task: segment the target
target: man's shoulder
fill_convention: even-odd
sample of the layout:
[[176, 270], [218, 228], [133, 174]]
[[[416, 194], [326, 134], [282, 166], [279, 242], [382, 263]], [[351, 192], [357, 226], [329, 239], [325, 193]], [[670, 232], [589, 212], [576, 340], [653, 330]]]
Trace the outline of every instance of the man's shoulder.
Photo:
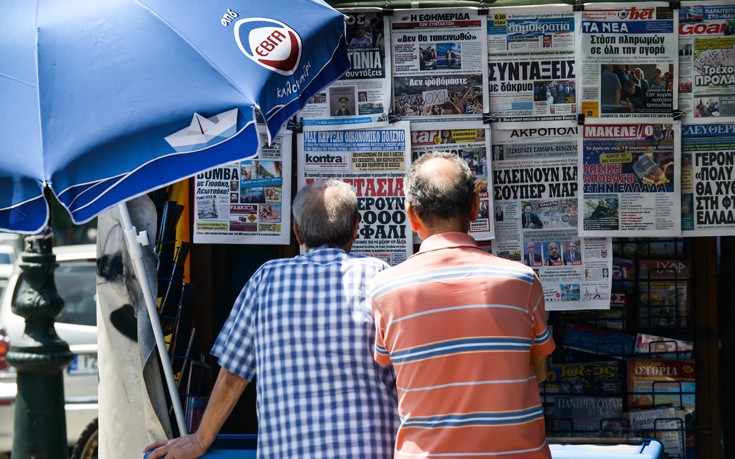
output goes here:
[[347, 262], [354, 264], [371, 268], [381, 271], [388, 269], [390, 269], [390, 265], [388, 263], [381, 259], [364, 255], [363, 254], [347, 253], [346, 258]]

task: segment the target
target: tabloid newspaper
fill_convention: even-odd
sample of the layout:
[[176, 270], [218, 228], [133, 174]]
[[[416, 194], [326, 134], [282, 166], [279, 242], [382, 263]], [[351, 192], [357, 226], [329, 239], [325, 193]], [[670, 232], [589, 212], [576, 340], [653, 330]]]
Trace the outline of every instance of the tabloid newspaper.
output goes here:
[[586, 117], [602, 118], [611, 120], [647, 117], [663, 119], [671, 118], [677, 94], [678, 41], [675, 27], [678, 11], [670, 7], [668, 2], [636, 2], [635, 4], [625, 3], [600, 3], [586, 4], [581, 16], [579, 47], [577, 55], [577, 66], [581, 89], [581, 113]]
[[577, 120], [577, 85], [575, 67], [575, 21], [571, 5], [549, 5], [542, 7], [515, 7], [489, 8], [487, 29], [489, 70], [490, 112], [496, 122], [496, 126], [502, 128], [517, 126], [524, 122], [543, 121], [545, 126], [556, 125], [561, 120]]
[[402, 262], [413, 252], [412, 236], [404, 208], [403, 177], [410, 164], [410, 135], [408, 122], [400, 122], [382, 129], [339, 130], [329, 131], [306, 131], [298, 135], [299, 151], [304, 153], [298, 156], [298, 188], [316, 180], [337, 179], [344, 181], [352, 186], [357, 196], [361, 219], [356, 240], [352, 247], [352, 252], [380, 258], [392, 265]]
[[[413, 159], [431, 151], [447, 151], [455, 154], [463, 158], [470, 168], [475, 177], [475, 188], [480, 198], [480, 205], [477, 218], [471, 225], [469, 234], [477, 240], [488, 240], [494, 238], [495, 228], [493, 217], [494, 204], [492, 194], [490, 160], [488, 156], [489, 144], [489, 138], [486, 128], [470, 129], [446, 129], [453, 123], [412, 123], [411, 142]], [[415, 234], [414, 243], [420, 243], [420, 238]]]
[[352, 128], [383, 126], [388, 125], [388, 112], [390, 108], [392, 69], [390, 52], [386, 53], [386, 38], [389, 28], [388, 21], [380, 14], [374, 11], [345, 10], [347, 38], [347, 51], [352, 66], [343, 77], [312, 97], [301, 112], [304, 129], [311, 130], [326, 130], [333, 129], [337, 126], [348, 126]]
[[578, 187], [577, 170], [578, 160], [576, 156], [578, 126], [562, 127], [492, 130], [492, 185], [495, 210], [495, 240], [492, 245], [494, 255], [522, 262], [535, 270], [542, 282], [547, 310], [590, 309], [608, 309], [610, 302], [612, 262], [612, 242], [608, 237], [580, 238], [577, 231], [579, 215], [577, 204]]
[[279, 135], [268, 145], [266, 134], [261, 131], [261, 146], [255, 158], [225, 165], [197, 174], [194, 183], [194, 243], [269, 244], [288, 244], [290, 240], [290, 229], [291, 181], [282, 178], [291, 176], [291, 154], [292, 144], [290, 131]]
[[487, 96], [487, 66], [485, 61], [487, 54], [486, 17], [475, 8], [452, 8], [448, 9], [432, 9], [398, 10], [391, 18], [391, 34], [393, 69], [394, 113], [411, 121], [435, 122], [440, 121], [464, 121], [467, 127], [482, 127], [482, 115], [488, 105]]
[[627, 124], [623, 125], [595, 124], [586, 122], [582, 129], [582, 139], [579, 150], [580, 171], [579, 184], [581, 192], [579, 234], [585, 236], [647, 236], [652, 237], [679, 236], [681, 226], [680, 187], [680, 143], [673, 140], [680, 135], [680, 124]]
[[735, 122], [735, 5], [730, 1], [700, 2], [682, 2], [679, 14], [679, 108], [683, 111], [686, 123], [709, 123], [715, 121]]
[[682, 192], [681, 197], [682, 219], [682, 234], [686, 236], [723, 236], [735, 234], [735, 124], [686, 125], [682, 126]]

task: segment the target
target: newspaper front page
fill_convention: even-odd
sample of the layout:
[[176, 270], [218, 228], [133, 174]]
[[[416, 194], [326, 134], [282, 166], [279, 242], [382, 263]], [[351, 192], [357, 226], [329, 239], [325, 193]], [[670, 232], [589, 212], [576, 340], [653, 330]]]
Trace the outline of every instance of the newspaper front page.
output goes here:
[[584, 236], [637, 236], [650, 237], [679, 236], [681, 228], [680, 185], [680, 145], [674, 139], [680, 135], [680, 125], [667, 123], [614, 125], [586, 123], [582, 128], [582, 141], [579, 148], [580, 168], [579, 184], [581, 192], [579, 233]]
[[[459, 128], [447, 129], [446, 123], [412, 123], [411, 139], [412, 155], [413, 160], [431, 151], [447, 151], [457, 155], [464, 159], [475, 177], [475, 188], [480, 198], [480, 206], [476, 220], [471, 223], [469, 234], [479, 241], [493, 239], [495, 231], [492, 211], [494, 207], [492, 193], [487, 190], [492, 190], [490, 160], [488, 156], [489, 140], [486, 128], [470, 129]], [[416, 233], [414, 237], [414, 243], [421, 243], [420, 239]]]
[[682, 2], [679, 18], [679, 107], [683, 112], [687, 123], [697, 123], [704, 124], [716, 121], [731, 122], [735, 121], [735, 7], [732, 2], [718, 1], [716, 2]]
[[352, 252], [379, 258], [392, 265], [399, 264], [413, 253], [412, 236], [404, 205], [403, 178], [410, 164], [410, 134], [408, 122], [399, 122], [389, 127], [357, 130], [307, 131], [297, 136], [300, 153], [298, 157], [298, 188], [316, 180], [339, 179], [351, 184], [357, 196], [361, 220], [359, 225], [357, 237], [352, 247]]
[[345, 11], [347, 38], [347, 51], [352, 66], [343, 77], [311, 98], [301, 112], [303, 127], [308, 130], [326, 130], [333, 129], [337, 126], [348, 126], [352, 128], [387, 125], [390, 106], [392, 71], [390, 52], [386, 54], [386, 37], [389, 25], [381, 13], [365, 11]]
[[580, 49], [577, 54], [578, 72], [581, 89], [581, 112], [585, 117], [602, 118], [609, 120], [637, 118], [672, 118], [677, 96], [678, 41], [675, 27], [678, 10], [672, 10], [667, 3], [657, 2], [633, 4], [612, 3], [586, 4], [581, 16], [581, 28]]
[[225, 165], [197, 174], [194, 189], [194, 243], [265, 244], [288, 244], [290, 240], [290, 227], [291, 181], [282, 178], [291, 176], [291, 159], [292, 139], [290, 131], [278, 135], [269, 147], [265, 131], [261, 129], [261, 146], [255, 158]]
[[492, 167], [494, 203], [495, 239], [492, 244], [492, 250], [495, 255], [525, 263], [536, 271], [542, 283], [548, 310], [609, 309], [611, 295], [612, 243], [610, 238], [580, 238], [577, 229], [579, 214], [577, 207], [578, 185], [577, 126], [499, 130], [492, 128]]
[[732, 236], [735, 232], [735, 124], [686, 125], [682, 127], [682, 232], [684, 236]]
[[518, 127], [525, 122], [544, 121], [545, 125], [554, 125], [556, 121], [577, 120], [577, 97], [575, 63], [575, 22], [572, 7], [568, 5], [550, 5], [543, 7], [509, 7], [489, 9], [487, 31], [488, 42], [490, 113], [500, 129]]
[[462, 121], [467, 123], [466, 127], [482, 127], [482, 115], [487, 104], [487, 67], [484, 61], [487, 55], [486, 18], [476, 8], [453, 8], [445, 9], [398, 10], [391, 17], [391, 36], [394, 78], [394, 114], [413, 122]]

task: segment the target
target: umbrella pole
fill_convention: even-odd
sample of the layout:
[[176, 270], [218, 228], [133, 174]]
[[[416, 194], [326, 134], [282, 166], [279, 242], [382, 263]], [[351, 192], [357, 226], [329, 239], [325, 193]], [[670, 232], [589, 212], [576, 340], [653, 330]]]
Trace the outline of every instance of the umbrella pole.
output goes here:
[[158, 311], [151, 287], [146, 275], [142, 259], [143, 255], [142, 246], [148, 244], [147, 237], [139, 239], [136, 228], [132, 224], [126, 203], [122, 202], [118, 207], [121, 219], [122, 228], [124, 232], [129, 254], [133, 262], [133, 268], [141, 286], [154, 335], [159, 356], [164, 372], [166, 382], [178, 427], [181, 436], [186, 435], [187, 431], [180, 399], [175, 382], [172, 367], [166, 349], [163, 332], [158, 315]]

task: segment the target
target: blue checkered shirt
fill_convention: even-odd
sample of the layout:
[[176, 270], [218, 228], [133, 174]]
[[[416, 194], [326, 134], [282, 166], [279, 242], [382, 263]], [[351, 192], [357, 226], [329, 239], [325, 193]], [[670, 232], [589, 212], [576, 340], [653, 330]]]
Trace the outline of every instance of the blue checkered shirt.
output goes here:
[[389, 265], [377, 259], [346, 253], [341, 249], [317, 248], [291, 259], [271, 260], [259, 268], [242, 290], [212, 350], [223, 368], [250, 381], [257, 375], [256, 381], [259, 428], [257, 455], [258, 459], [388, 459], [393, 457], [395, 436], [398, 420], [394, 375], [392, 369], [378, 365], [372, 355], [375, 333], [367, 291], [370, 279]]

